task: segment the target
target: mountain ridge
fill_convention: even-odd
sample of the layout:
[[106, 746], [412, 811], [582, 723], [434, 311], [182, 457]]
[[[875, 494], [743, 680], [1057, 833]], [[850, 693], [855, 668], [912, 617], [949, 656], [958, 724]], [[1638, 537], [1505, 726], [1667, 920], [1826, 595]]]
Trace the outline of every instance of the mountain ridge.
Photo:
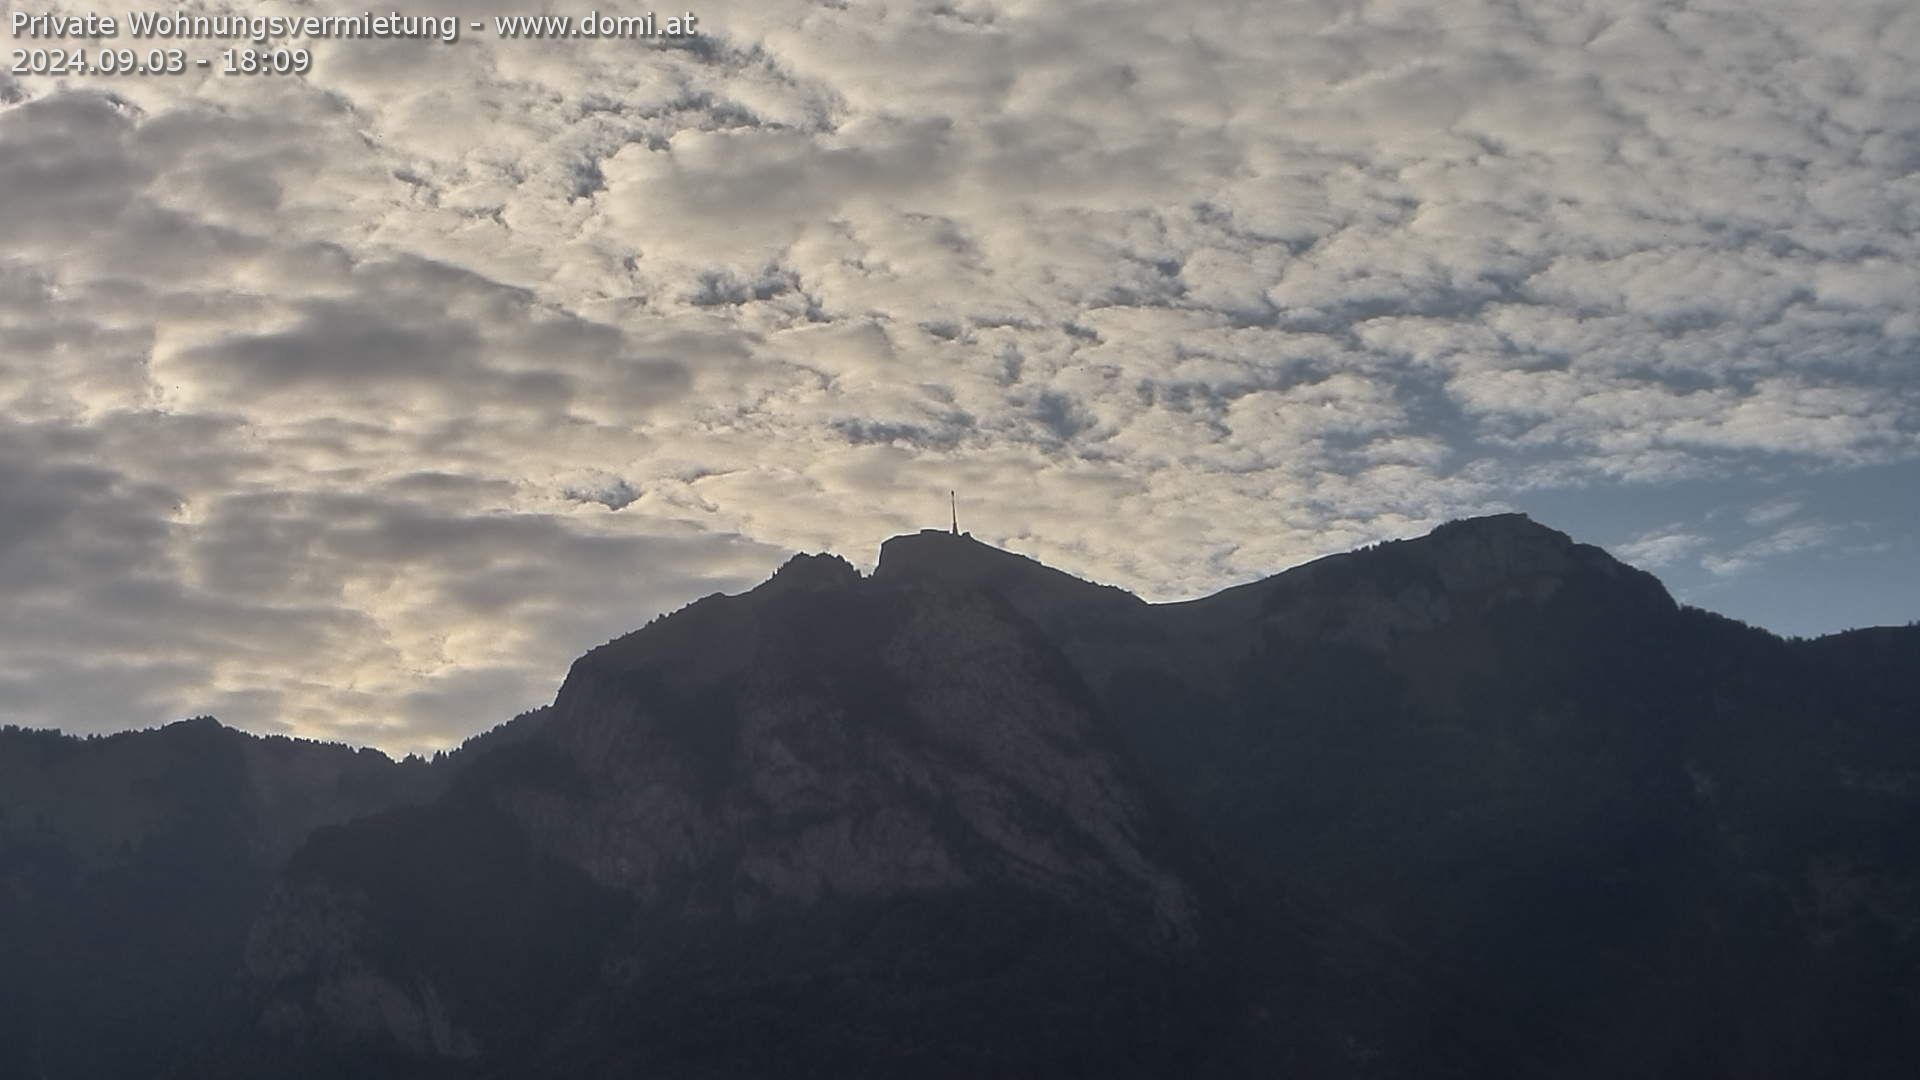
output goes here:
[[[1915, 1050], [1920, 944], [1920, 627], [1869, 629], [1800, 642], [1677, 604], [1654, 577], [1520, 515], [1499, 515], [1324, 559], [1198, 599], [1156, 605], [965, 537], [931, 530], [888, 539], [870, 576], [835, 555], [795, 555], [753, 591], [707, 597], [581, 655], [553, 701], [432, 764], [363, 759], [376, 775], [408, 776], [379, 796], [260, 801], [264, 794], [337, 789], [213, 770], [173, 789], [176, 847], [104, 847], [97, 872], [74, 843], [12, 828], [0, 795], [0, 926], [56, 921], [62, 903], [164, 880], [167, 911], [197, 894], [225, 898], [194, 925], [196, 989], [171, 1005], [175, 1036], [129, 1028], [125, 1045], [177, 1061], [181, 1075], [680, 1075], [1269, 1075], [1283, 1065], [1315, 1075], [1794, 1076], [1843, 1060], [1853, 1075], [1894, 1075]], [[33, 1009], [8, 1040], [64, 1075], [132, 1075], [88, 1024]], [[205, 721], [117, 739], [157, 761], [269, 760], [247, 736]], [[3, 732], [0, 764], [48, 789], [51, 767], [21, 748], [67, 743]], [[85, 960], [68, 999], [128, 964], [130, 954]], [[294, 842], [249, 842], [254, 820], [309, 821]], [[0, 959], [26, 955], [45, 974], [55, 953], [0, 937]], [[92, 810], [47, 802], [71, 838]], [[32, 987], [0, 976], [0, 999], [32, 1001]], [[159, 878], [125, 878], [119, 866], [173, 866]], [[294, 745], [287, 760], [350, 760]], [[85, 941], [84, 913], [52, 940]]]

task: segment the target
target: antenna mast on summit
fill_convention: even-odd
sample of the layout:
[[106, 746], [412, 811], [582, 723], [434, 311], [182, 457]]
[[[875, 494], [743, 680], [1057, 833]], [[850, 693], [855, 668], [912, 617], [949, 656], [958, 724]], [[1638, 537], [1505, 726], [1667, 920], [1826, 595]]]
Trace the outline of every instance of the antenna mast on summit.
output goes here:
[[951, 526], [951, 531], [953, 535], [958, 536], [959, 532], [957, 521], [957, 492], [950, 490], [950, 508], [952, 513]]

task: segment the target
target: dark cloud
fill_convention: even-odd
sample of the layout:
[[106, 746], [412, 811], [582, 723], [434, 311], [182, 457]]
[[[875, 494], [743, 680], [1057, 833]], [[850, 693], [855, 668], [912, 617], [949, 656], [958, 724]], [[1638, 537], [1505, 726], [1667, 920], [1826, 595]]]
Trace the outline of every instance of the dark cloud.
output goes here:
[[122, 143], [139, 122], [134, 110], [105, 94], [61, 93], [15, 105], [0, 113], [0, 185], [8, 194], [0, 210], [0, 235], [12, 243], [57, 239], [77, 222], [90, 222], [96, 229], [119, 218], [139, 189], [155, 174], [153, 168], [130, 153]]
[[294, 328], [270, 333], [230, 338], [182, 354], [185, 364], [209, 367], [208, 376], [267, 393], [322, 383], [346, 382], [355, 384], [443, 380], [475, 372], [480, 339], [471, 326], [440, 320], [411, 325], [394, 317], [396, 313], [366, 305], [317, 302], [310, 305]]

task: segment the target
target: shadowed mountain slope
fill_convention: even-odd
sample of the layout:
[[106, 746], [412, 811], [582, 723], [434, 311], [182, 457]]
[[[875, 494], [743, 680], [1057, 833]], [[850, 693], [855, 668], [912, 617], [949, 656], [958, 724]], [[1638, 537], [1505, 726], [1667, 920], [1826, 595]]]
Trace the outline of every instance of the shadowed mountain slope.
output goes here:
[[[992, 1074], [1028, 1071], [1053, 1058], [1108, 1075], [1163, 1074], [1188, 1068], [1208, 994], [1194, 982], [1216, 934], [1205, 872], [1068, 663], [994, 593], [936, 579], [897, 584], [863, 579], [838, 558], [799, 556], [750, 595], [708, 598], [653, 626], [590, 652], [574, 665], [539, 740], [474, 767], [444, 805], [365, 822], [310, 844], [254, 935], [248, 972], [265, 987], [262, 1021], [283, 1041], [262, 1051], [277, 1069], [326, 1071], [341, 1040], [517, 1075]], [[466, 855], [397, 889], [395, 866], [443, 862], [453, 850]], [[524, 935], [558, 935], [527, 951]]]
[[[870, 578], [833, 556], [798, 556], [752, 593], [709, 597], [580, 658], [552, 707], [407, 782], [405, 795], [262, 819], [257, 862], [272, 874], [220, 914], [229, 979], [180, 1075], [605, 1076], [911, 1075], [1714, 1076], [1903, 1075], [1920, 1042], [1920, 628], [1888, 628], [1793, 642], [1675, 603], [1654, 578], [1518, 515], [1499, 515], [1320, 561], [1200, 600], [1155, 606], [964, 537], [930, 531], [888, 540]], [[84, 828], [58, 825], [48, 850], [75, 851]]]
[[155, 1061], [186, 1051], [233, 980], [246, 930], [285, 859], [317, 828], [431, 795], [432, 782], [423, 763], [396, 764], [375, 751], [243, 734], [203, 718], [148, 731], [82, 740], [52, 732], [0, 730], [0, 1076], [129, 1076], [151, 1071]]

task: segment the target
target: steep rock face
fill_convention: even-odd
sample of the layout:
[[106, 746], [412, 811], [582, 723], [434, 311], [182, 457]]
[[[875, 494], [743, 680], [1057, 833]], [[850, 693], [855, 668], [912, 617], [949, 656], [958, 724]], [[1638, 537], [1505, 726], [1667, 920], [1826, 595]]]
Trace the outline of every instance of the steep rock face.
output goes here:
[[[1429, 536], [1327, 559], [1199, 601], [1150, 606], [1009, 556], [928, 534], [889, 542], [877, 578], [960, 576], [1028, 613], [1076, 668], [1112, 724], [1186, 817], [1282, 915], [1242, 922], [1266, 988], [1249, 992], [1266, 1016], [1310, 1002], [1326, 1040], [1308, 1046], [1259, 1023], [1246, 1030], [1250, 1072], [1270, 1057], [1312, 1062], [1320, 1070], [1476, 1074], [1526, 1048], [1531, 1068], [1660, 1069], [1714, 1043], [1719, 1031], [1638, 1035], [1650, 1016], [1695, 991], [1687, 969], [1716, 947], [1704, 929], [1715, 916], [1708, 817], [1686, 774], [1685, 719], [1709, 694], [1675, 645], [1691, 633], [1681, 612], [1654, 578], [1516, 514], [1447, 525]], [[1503, 1017], [1532, 1017], [1516, 1033]]]
[[[1154, 606], [965, 538], [931, 532], [889, 540], [871, 579], [833, 556], [798, 556], [752, 594], [709, 598], [580, 658], [553, 706], [485, 737], [432, 772], [434, 798], [316, 831], [300, 843], [244, 940], [221, 946], [246, 973], [223, 1030], [181, 1076], [378, 1076], [1145, 1075], [1903, 1076], [1920, 1044], [1920, 628], [1880, 629], [1794, 643], [1675, 603], [1651, 577], [1514, 514], [1327, 559], [1198, 601]], [[310, 822], [327, 784], [281, 781], [276, 821]], [[246, 784], [221, 779], [206, 797], [245, 801]]]
[[823, 588], [759, 593], [657, 636], [598, 650], [579, 661], [557, 701], [553, 738], [593, 786], [593, 793], [553, 813], [528, 812], [529, 825], [601, 882], [653, 900], [712, 870], [712, 857], [726, 852], [731, 905], [746, 913], [757, 904], [962, 886], [977, 880], [1016, 880], [1078, 906], [1109, 907], [1123, 929], [1168, 944], [1190, 943], [1195, 935], [1194, 902], [1175, 874], [1141, 848], [1152, 827], [1138, 791], [1075, 676], [1035, 634], [978, 590], [930, 585], [898, 590], [845, 577]]
[[[535, 1006], [506, 991], [490, 998], [450, 972], [452, 957], [395, 932], [467, 901], [435, 890], [378, 900], [385, 863], [306, 859], [255, 934], [251, 973], [266, 990], [262, 1024], [385, 1052], [420, 1050], [429, 999], [440, 1004], [451, 1034], [434, 1053], [479, 1047], [497, 1067], [588, 1071], [645, 1060], [672, 1074], [751, 1071], [805, 1061], [840, 1073], [903, 1068], [950, 1074], [1032, 1070], [1047, 1046], [1125, 1072], [1163, 1067], [1191, 1049], [1193, 1024], [1177, 1039], [1161, 1037], [1168, 1004], [1210, 933], [1201, 872], [1074, 671], [1031, 622], [992, 593], [951, 575], [864, 581], [839, 559], [801, 556], [746, 596], [708, 598], [655, 625], [589, 653], [574, 665], [538, 742], [471, 771], [446, 807], [342, 832], [339, 846], [379, 830], [397, 860], [434, 859], [477, 820], [490, 822], [479, 858], [568, 881], [569, 898], [526, 904], [525, 917], [543, 922], [567, 904], [594, 911], [593, 962], [547, 976], [549, 1037], [533, 1041], [505, 1018]], [[725, 1034], [726, 1025], [762, 1012], [777, 1025], [749, 1046]], [[341, 900], [387, 918], [336, 938]], [[404, 972], [420, 973], [406, 1010], [380, 1005]], [[371, 1039], [360, 1018], [393, 1016], [391, 1028]], [[528, 959], [498, 954], [491, 963], [507, 971]], [[624, 1016], [616, 1038], [603, 1017]], [[328, 1003], [358, 993], [351, 1010]]]

